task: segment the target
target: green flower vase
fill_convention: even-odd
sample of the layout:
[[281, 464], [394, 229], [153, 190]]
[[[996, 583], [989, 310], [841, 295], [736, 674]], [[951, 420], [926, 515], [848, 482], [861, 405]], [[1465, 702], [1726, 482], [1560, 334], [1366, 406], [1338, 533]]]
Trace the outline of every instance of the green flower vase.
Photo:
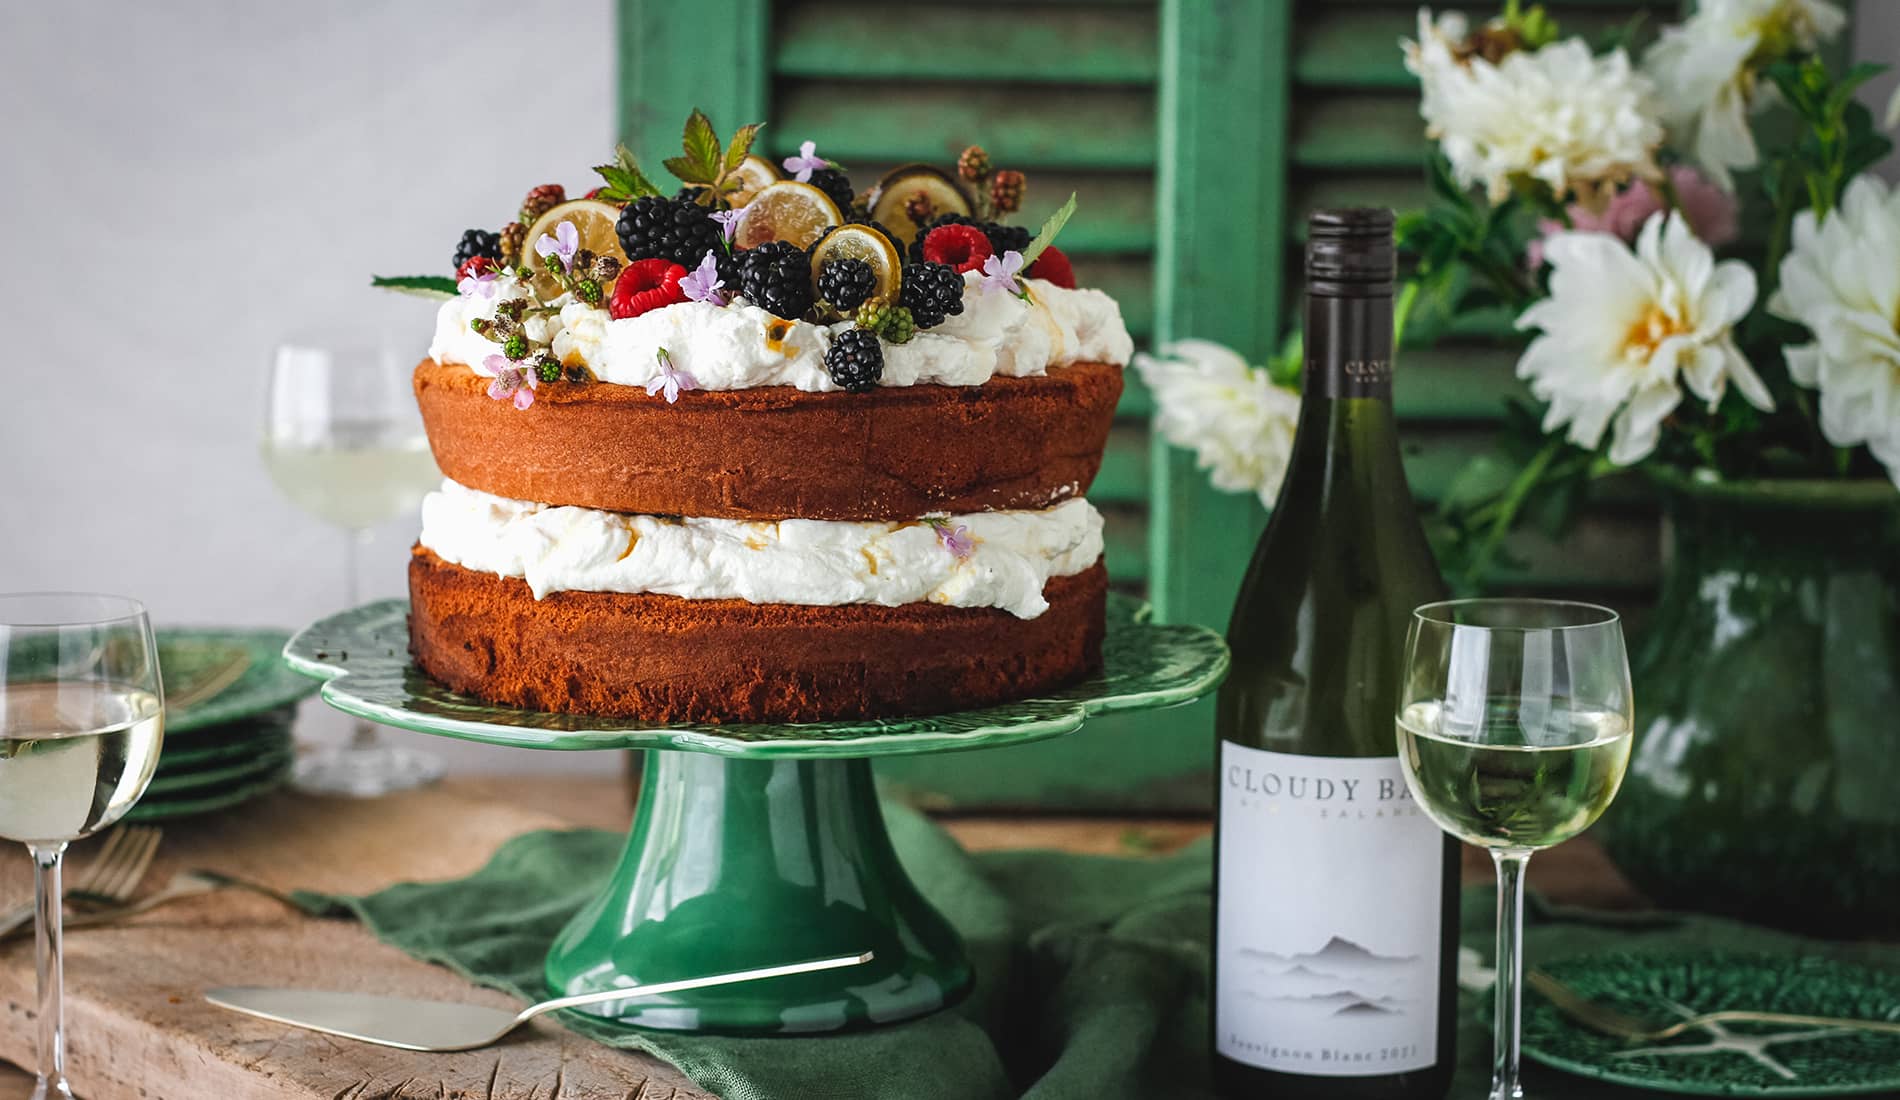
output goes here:
[[1667, 517], [1664, 584], [1656, 611], [1639, 642], [1633, 664], [1637, 735], [1627, 782], [1603, 822], [1605, 843], [1620, 869], [1661, 906], [1729, 914], [1755, 922], [1826, 936], [1900, 933], [1900, 493], [1888, 482], [1770, 481], [1710, 484], [1669, 476], [1661, 480]]

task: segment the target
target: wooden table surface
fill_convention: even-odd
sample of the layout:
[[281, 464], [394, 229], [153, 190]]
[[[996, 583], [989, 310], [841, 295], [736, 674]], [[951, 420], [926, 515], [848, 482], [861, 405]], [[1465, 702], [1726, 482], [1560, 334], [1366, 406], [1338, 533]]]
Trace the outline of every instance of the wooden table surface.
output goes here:
[[[354, 922], [307, 918], [258, 895], [230, 892], [178, 902], [120, 926], [74, 932], [67, 942], [67, 1010], [71, 1076], [83, 1100], [424, 1100], [699, 1100], [708, 1096], [663, 1062], [571, 1036], [556, 1024], [536, 1021], [522, 1039], [486, 1050], [436, 1056], [407, 1053], [274, 1025], [212, 1008], [199, 996], [206, 987], [228, 984], [297, 985], [511, 1005], [511, 1000], [380, 944]], [[400, 880], [449, 878], [473, 872], [503, 840], [530, 829], [577, 824], [623, 829], [629, 817], [626, 783], [617, 772], [597, 778], [460, 777], [424, 790], [367, 802], [280, 795], [246, 813], [167, 826], [158, 862], [145, 881], [154, 890], [183, 867], [208, 867], [277, 887], [363, 893]], [[971, 849], [1050, 847], [1079, 852], [1130, 854], [1167, 852], [1207, 832], [1206, 823], [1182, 820], [1015, 817], [949, 819], [948, 829]], [[1640, 900], [1586, 838], [1563, 846], [1532, 861], [1532, 884], [1559, 900], [1602, 906], [1636, 905]], [[0, 945], [0, 1058], [24, 1066], [33, 1062], [34, 966], [30, 938]], [[30, 895], [30, 863], [16, 845], [0, 858], [0, 902]], [[0, 1100], [27, 1097], [31, 1076], [0, 1066]], [[1469, 852], [1467, 881], [1488, 879], [1489, 862]], [[74, 846], [72, 865], [83, 866], [96, 840]]]

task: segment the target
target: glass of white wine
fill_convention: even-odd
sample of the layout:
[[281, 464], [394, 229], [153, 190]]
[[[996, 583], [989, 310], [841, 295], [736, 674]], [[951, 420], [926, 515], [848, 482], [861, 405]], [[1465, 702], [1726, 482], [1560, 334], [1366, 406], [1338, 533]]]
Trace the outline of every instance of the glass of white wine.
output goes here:
[[39, 1068], [34, 1100], [72, 1097], [64, 1073], [61, 862], [68, 843], [113, 824], [145, 793], [163, 742], [163, 696], [154, 639], [145, 610], [137, 601], [114, 596], [48, 593], [0, 595], [0, 808], [0, 836], [27, 844], [35, 865], [36, 956], [38, 983]]
[[1438, 825], [1456, 838], [1490, 850], [1498, 873], [1495, 1040], [1492, 1100], [1516, 1100], [1522, 1096], [1519, 1074], [1524, 872], [1531, 854], [1578, 835], [1600, 817], [1620, 788], [1630, 755], [1633, 708], [1626, 650], [1619, 617], [1610, 609], [1582, 603], [1528, 599], [1477, 599], [1431, 603], [1416, 609], [1408, 634], [1396, 726], [1401, 767], [1413, 797]]
[[[410, 365], [390, 349], [333, 349], [287, 345], [277, 348], [271, 375], [261, 448], [264, 463], [281, 491], [302, 510], [343, 530], [346, 607], [359, 603], [358, 559], [377, 525], [417, 510], [425, 494], [441, 483], [410, 386]], [[425, 784], [442, 776], [440, 758], [383, 740], [373, 724], [356, 720], [348, 743], [301, 755], [292, 780], [300, 790], [368, 798]]]

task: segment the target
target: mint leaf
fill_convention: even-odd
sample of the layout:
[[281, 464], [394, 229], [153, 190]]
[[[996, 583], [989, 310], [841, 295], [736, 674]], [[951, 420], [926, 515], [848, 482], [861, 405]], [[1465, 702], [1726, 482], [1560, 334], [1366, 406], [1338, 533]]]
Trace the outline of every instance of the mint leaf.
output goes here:
[[1037, 236], [1023, 253], [1023, 269], [1026, 270], [1054, 240], [1057, 235], [1076, 210], [1077, 198], [1073, 192], [1066, 203], [1045, 221]]
[[734, 134], [726, 150], [723, 167], [724, 172], [729, 173], [737, 170], [749, 154], [750, 150], [763, 123], [754, 123], [740, 127]]
[[395, 277], [373, 276], [371, 286], [436, 300], [456, 297], [458, 284], [454, 278], [443, 276], [405, 276]]
[[603, 180], [607, 186], [596, 197], [607, 202], [627, 202], [637, 198], [660, 194], [661, 190], [644, 175], [631, 151], [623, 143], [616, 146], [614, 164], [596, 166], [594, 170]]

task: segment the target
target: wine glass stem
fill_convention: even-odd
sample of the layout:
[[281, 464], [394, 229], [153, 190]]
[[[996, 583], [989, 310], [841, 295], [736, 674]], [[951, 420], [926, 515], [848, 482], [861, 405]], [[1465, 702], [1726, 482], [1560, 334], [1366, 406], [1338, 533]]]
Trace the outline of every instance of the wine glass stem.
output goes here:
[[1524, 875], [1531, 852], [1493, 849], [1492, 853], [1497, 872], [1498, 887], [1497, 892], [1494, 1063], [1491, 1100], [1520, 1100], [1523, 1094], [1519, 1080], [1520, 1060]]
[[63, 1030], [62, 900], [61, 867], [66, 842], [29, 845], [35, 864], [36, 957], [38, 990], [38, 1073], [42, 1096], [70, 1096], [65, 1079], [65, 1056]]
[[[345, 608], [355, 608], [361, 600], [359, 573], [360, 558], [373, 539], [373, 531], [368, 528], [353, 528], [345, 530], [346, 538], [344, 563], [345, 579]], [[351, 725], [351, 748], [360, 752], [376, 749], [380, 742], [378, 728], [372, 723], [359, 719]]]

